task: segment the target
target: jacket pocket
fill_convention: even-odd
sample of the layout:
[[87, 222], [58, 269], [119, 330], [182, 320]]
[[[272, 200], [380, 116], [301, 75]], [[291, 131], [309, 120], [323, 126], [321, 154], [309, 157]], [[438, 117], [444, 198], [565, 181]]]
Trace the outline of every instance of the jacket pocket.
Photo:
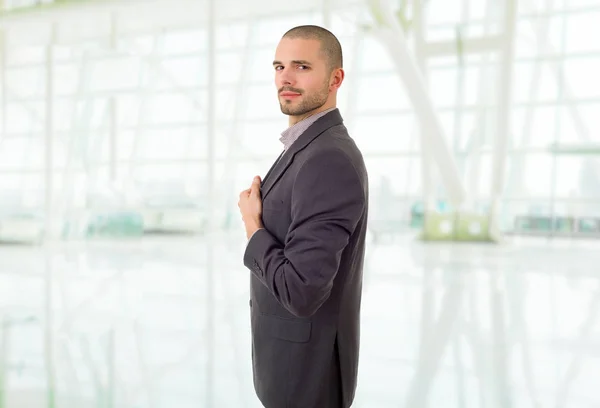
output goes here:
[[305, 343], [309, 341], [311, 336], [311, 331], [312, 325], [310, 321], [306, 321], [279, 317], [272, 315], [261, 314], [258, 315], [258, 319], [259, 330], [265, 334], [278, 339], [298, 343]]

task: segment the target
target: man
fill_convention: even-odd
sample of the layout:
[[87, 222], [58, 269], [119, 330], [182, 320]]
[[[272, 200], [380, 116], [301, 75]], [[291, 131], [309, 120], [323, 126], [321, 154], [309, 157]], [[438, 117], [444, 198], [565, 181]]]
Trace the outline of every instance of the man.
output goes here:
[[251, 270], [251, 301], [252, 355], [255, 391], [266, 408], [346, 408], [352, 405], [356, 388], [359, 350], [359, 323], [368, 203], [368, 181], [362, 155], [349, 135], [336, 104], [337, 92], [344, 79], [341, 45], [332, 33], [317, 26], [300, 26], [288, 31], [277, 46], [274, 64], [275, 80], [282, 112], [289, 116], [289, 127], [282, 135], [283, 153], [262, 181], [257, 175], [249, 189], [242, 191], [238, 202], [248, 239], [243, 262]]

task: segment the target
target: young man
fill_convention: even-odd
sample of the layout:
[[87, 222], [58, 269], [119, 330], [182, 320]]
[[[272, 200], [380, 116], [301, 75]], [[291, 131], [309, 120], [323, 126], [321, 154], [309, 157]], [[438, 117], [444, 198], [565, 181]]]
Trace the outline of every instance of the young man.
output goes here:
[[251, 272], [251, 301], [252, 355], [255, 391], [265, 408], [346, 408], [352, 405], [356, 388], [359, 350], [359, 324], [368, 204], [368, 185], [367, 174], [361, 153], [349, 135], [336, 104], [337, 92], [344, 79], [341, 45], [333, 34], [318, 26], [301, 26], [292, 29], [283, 36], [277, 48], [274, 63], [275, 79], [281, 111], [289, 117], [289, 128], [281, 135], [284, 151], [262, 181], [256, 176], [250, 188], [241, 192], [238, 205], [245, 225], [248, 241], [243, 260]]

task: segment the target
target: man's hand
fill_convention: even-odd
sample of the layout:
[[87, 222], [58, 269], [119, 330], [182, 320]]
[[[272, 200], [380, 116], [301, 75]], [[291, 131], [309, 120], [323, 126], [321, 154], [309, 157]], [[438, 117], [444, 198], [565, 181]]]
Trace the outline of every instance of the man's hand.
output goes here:
[[252, 184], [250, 188], [242, 191], [239, 196], [238, 206], [242, 215], [242, 219], [245, 225], [246, 233], [248, 240], [258, 229], [263, 228], [262, 221], [262, 202], [260, 192], [260, 186], [261, 180], [259, 176], [256, 176], [253, 180]]

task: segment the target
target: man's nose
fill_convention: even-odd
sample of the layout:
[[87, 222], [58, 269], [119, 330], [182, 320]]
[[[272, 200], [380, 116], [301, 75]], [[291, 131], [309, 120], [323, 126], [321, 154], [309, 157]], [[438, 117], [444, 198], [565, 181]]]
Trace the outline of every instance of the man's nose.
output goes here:
[[293, 85], [293, 84], [295, 80], [293, 74], [289, 69], [285, 69], [280, 72], [280, 78], [282, 85]]

